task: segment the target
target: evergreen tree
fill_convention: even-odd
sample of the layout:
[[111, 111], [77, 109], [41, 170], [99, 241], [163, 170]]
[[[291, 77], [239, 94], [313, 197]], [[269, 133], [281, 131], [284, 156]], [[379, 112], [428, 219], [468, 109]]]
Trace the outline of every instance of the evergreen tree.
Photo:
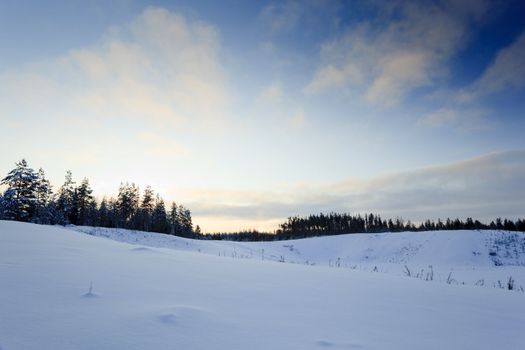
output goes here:
[[110, 223], [110, 219], [109, 217], [110, 215], [108, 205], [106, 198], [107, 197], [103, 197], [98, 210], [97, 221], [97, 225], [104, 227], [111, 227]]
[[175, 235], [180, 235], [182, 231], [181, 226], [179, 215], [178, 207], [175, 202], [172, 202], [169, 215], [170, 233], [170, 234]]
[[117, 202], [114, 198], [110, 198], [108, 201], [108, 222], [109, 222], [107, 227], [118, 227], [118, 226], [120, 222], [119, 214], [119, 210]]
[[162, 233], [169, 233], [169, 228], [167, 214], [165, 209], [165, 205], [163, 199], [157, 194], [152, 214], [152, 231]]
[[95, 204], [94, 199], [92, 195], [92, 190], [90, 187], [88, 178], [84, 178], [79, 186], [75, 190], [75, 202], [74, 209], [78, 211], [76, 216], [77, 222], [74, 224], [82, 225], [86, 225], [91, 224], [94, 218], [92, 217], [93, 213], [93, 205]]
[[14, 189], [8, 188], [4, 193], [2, 197], [2, 202], [0, 207], [1, 211], [0, 215], [2, 219], [7, 220], [16, 220], [18, 208], [17, 210], [17, 204], [16, 193]]
[[36, 193], [36, 201], [35, 216], [34, 221], [38, 223], [44, 224], [48, 224], [53, 223], [53, 216], [50, 210], [49, 204], [51, 199], [52, 193], [52, 187], [48, 179], [46, 179], [44, 170], [40, 168], [37, 174]]
[[152, 215], [155, 204], [154, 192], [149, 185], [147, 186], [144, 191], [142, 200], [140, 206], [140, 210], [139, 229], [142, 230], [147, 231], [151, 230], [152, 224]]
[[4, 220], [4, 217], [5, 205], [3, 193], [0, 192], [0, 220]]
[[125, 184], [121, 183], [116, 204], [118, 211], [118, 227], [131, 228], [133, 227], [133, 223], [138, 209], [139, 201], [139, 189], [134, 183], [130, 184], [126, 183]]
[[84, 225], [91, 226], [101, 226], [99, 225], [98, 216], [98, 210], [96, 201], [93, 198], [88, 204], [87, 209], [85, 215], [85, 220]]
[[190, 210], [181, 205], [178, 208], [178, 214], [181, 231], [181, 236], [185, 237], [189, 237], [188, 238], [193, 236], [193, 226], [192, 221], [191, 214]]
[[34, 170], [29, 167], [24, 158], [20, 162], [16, 163], [16, 167], [8, 173], [8, 174], [0, 183], [7, 186], [7, 190], [4, 194], [4, 211], [3, 216], [7, 219], [21, 221], [29, 221], [33, 219], [37, 204], [37, 189], [38, 177]]
[[58, 192], [58, 197], [56, 202], [57, 212], [58, 218], [57, 219], [60, 224], [76, 223], [77, 220], [76, 195], [75, 183], [72, 178], [72, 173], [69, 169], [66, 173], [64, 184], [60, 188]]

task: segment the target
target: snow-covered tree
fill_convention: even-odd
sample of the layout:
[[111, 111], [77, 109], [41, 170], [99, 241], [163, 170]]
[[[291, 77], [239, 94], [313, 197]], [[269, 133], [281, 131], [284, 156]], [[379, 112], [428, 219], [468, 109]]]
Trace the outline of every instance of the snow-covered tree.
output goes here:
[[60, 188], [58, 192], [58, 197], [56, 203], [58, 213], [61, 217], [59, 219], [59, 223], [62, 224], [72, 223], [76, 222], [77, 212], [75, 206], [75, 183], [72, 178], [72, 173], [69, 169], [66, 174], [64, 184]]
[[16, 199], [16, 195], [13, 189], [8, 188], [4, 193], [1, 200], [0, 205], [0, 218], [6, 220], [16, 220], [17, 212]]
[[34, 217], [34, 221], [38, 223], [45, 224], [49, 224], [53, 222], [52, 215], [50, 211], [50, 206], [49, 206], [52, 194], [52, 187], [48, 179], [46, 178], [44, 170], [40, 168], [37, 174], [36, 193], [36, 208]]
[[8, 173], [8, 174], [0, 183], [8, 187], [3, 196], [4, 208], [3, 218], [20, 221], [29, 221], [33, 218], [37, 204], [37, 192], [38, 176], [34, 170], [29, 167], [25, 159], [22, 159], [20, 162], [16, 163], [16, 167]]

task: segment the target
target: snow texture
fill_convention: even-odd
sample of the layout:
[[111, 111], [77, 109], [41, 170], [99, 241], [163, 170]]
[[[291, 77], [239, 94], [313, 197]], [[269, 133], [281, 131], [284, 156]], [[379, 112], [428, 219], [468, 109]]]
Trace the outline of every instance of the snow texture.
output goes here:
[[[471, 274], [513, 275], [519, 286], [518, 275], [523, 276], [523, 235], [500, 232], [440, 232], [337, 236], [292, 241], [255, 243], [198, 241], [147, 233], [95, 228], [66, 228], [0, 221], [0, 346], [2, 350], [25, 349], [374, 349], [522, 349], [525, 343], [525, 293], [470, 285], [452, 285], [405, 277], [394, 268], [407, 266], [411, 269], [432, 264], [435, 270], [455, 268], [453, 273], [474, 279]], [[370, 272], [372, 265], [386, 273]], [[361, 264], [362, 268], [353, 268], [352, 264]], [[111, 240], [94, 236], [108, 236]]]

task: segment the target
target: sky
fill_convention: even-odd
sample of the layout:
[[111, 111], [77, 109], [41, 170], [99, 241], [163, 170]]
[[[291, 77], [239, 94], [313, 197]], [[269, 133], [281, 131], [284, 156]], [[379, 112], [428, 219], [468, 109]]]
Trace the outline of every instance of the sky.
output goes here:
[[151, 186], [167, 201], [186, 205], [205, 233], [244, 229], [273, 230], [289, 216], [332, 211], [358, 213], [373, 212], [385, 216], [415, 220], [471, 216], [487, 222], [499, 216], [511, 218], [525, 217], [525, 3], [521, 1], [448, 0], [438, 1], [212, 1], [0, 1], [0, 174], [5, 174], [23, 157], [35, 169], [42, 167], [56, 190], [63, 182], [67, 169], [77, 181], [87, 176], [98, 198], [115, 195], [121, 181]]

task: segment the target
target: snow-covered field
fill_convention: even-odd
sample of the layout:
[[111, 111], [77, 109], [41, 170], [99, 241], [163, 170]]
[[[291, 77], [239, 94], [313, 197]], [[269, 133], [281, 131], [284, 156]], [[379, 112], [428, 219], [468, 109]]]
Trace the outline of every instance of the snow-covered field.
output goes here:
[[238, 242], [193, 240], [162, 234], [116, 229], [85, 227], [71, 227], [71, 229], [97, 236], [148, 247], [165, 248], [196, 252], [237, 259], [268, 260], [289, 263], [351, 269], [392, 274], [422, 279], [426, 281], [494, 287], [506, 286], [510, 276], [514, 281], [515, 289], [525, 288], [525, 233], [494, 231], [444, 231], [367, 234], [355, 234], [319, 237], [307, 239], [270, 242]]
[[[290, 241], [256, 243], [197, 241], [157, 234], [85, 227], [66, 228], [0, 221], [0, 349], [328, 349], [525, 349], [525, 293], [493, 288], [498, 279], [505, 287], [509, 276], [514, 277], [516, 287], [525, 286], [525, 234], [490, 231], [471, 231], [349, 235]], [[407, 277], [407, 267], [413, 278]]]

